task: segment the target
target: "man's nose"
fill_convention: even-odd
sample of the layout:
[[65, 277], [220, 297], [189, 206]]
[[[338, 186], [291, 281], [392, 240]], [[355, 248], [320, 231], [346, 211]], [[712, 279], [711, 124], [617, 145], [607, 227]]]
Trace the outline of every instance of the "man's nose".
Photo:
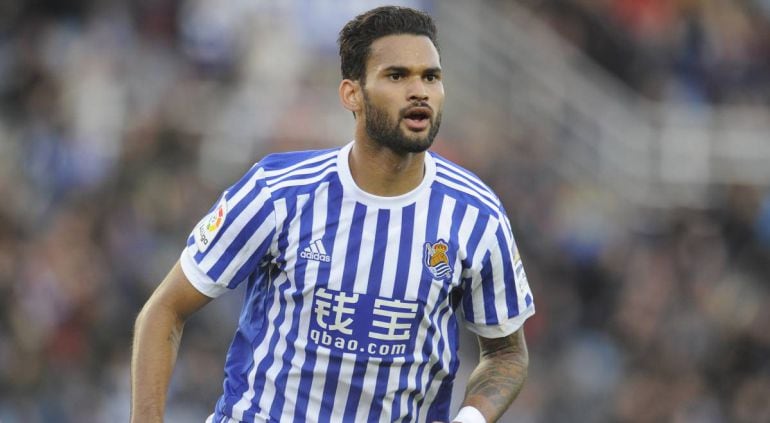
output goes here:
[[426, 86], [420, 77], [414, 80], [409, 84], [408, 89], [408, 99], [411, 101], [424, 101], [428, 100], [428, 92]]

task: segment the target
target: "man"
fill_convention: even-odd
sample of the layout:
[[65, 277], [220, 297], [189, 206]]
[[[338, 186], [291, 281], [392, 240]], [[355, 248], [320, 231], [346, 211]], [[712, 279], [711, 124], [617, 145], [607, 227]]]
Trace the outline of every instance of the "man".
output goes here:
[[532, 298], [505, 212], [496, 196], [471, 173], [427, 151], [439, 128], [444, 97], [435, 26], [429, 16], [409, 8], [381, 7], [358, 16], [342, 29], [339, 40], [343, 81], [339, 88], [341, 103], [356, 116], [355, 140], [342, 148], [270, 155], [259, 162], [239, 181], [225, 191], [210, 213], [195, 227], [180, 258], [142, 310], [137, 320], [132, 363], [132, 422], [161, 422], [168, 387], [185, 319], [215, 297], [245, 282], [245, 302], [225, 366], [224, 392], [208, 422], [279, 422], [450, 421], [450, 397], [458, 360], [458, 313], [479, 339], [482, 357], [468, 382], [463, 406], [452, 422], [495, 422], [524, 385], [528, 360], [522, 325], [534, 312]]

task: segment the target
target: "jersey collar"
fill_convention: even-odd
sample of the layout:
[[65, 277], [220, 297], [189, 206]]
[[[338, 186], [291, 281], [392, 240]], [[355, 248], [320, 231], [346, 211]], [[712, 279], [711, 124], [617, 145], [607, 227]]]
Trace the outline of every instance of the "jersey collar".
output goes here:
[[398, 208], [406, 206], [413, 203], [423, 195], [427, 195], [429, 189], [436, 177], [436, 168], [435, 161], [430, 152], [424, 155], [425, 159], [425, 174], [421, 183], [414, 189], [404, 194], [397, 196], [379, 196], [366, 192], [357, 185], [353, 179], [349, 165], [349, 155], [355, 141], [352, 141], [340, 149], [337, 159], [338, 173], [346, 194], [352, 196], [353, 199], [366, 205], [381, 208]]

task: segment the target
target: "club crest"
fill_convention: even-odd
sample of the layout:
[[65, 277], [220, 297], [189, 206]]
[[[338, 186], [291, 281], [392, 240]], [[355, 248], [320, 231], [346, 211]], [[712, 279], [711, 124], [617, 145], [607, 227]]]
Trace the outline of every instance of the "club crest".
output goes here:
[[429, 270], [436, 279], [442, 279], [451, 278], [452, 274], [452, 270], [447, 253], [448, 245], [445, 241], [440, 239], [434, 243], [425, 243], [424, 259], [424, 263]]

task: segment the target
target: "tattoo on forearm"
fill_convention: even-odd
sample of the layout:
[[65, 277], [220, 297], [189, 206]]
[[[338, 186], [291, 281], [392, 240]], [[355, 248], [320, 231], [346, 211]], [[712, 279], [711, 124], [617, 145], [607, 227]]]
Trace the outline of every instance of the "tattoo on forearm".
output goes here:
[[496, 421], [505, 411], [518, 394], [526, 379], [528, 362], [526, 346], [522, 335], [515, 333], [508, 337], [497, 339], [481, 339], [481, 361], [471, 376], [466, 389], [465, 403], [476, 406], [491, 421]]

